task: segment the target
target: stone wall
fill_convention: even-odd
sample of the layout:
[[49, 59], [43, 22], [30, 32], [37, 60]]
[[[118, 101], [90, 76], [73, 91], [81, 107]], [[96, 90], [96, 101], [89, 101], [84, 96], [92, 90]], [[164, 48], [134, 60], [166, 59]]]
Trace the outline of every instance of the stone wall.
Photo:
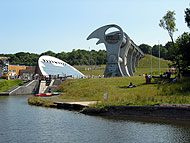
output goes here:
[[16, 88], [9, 92], [9, 95], [18, 95], [31, 94], [35, 94], [37, 92], [39, 84], [39, 81], [37, 80], [33, 80], [29, 82], [28, 83], [21, 86], [16, 87]]
[[165, 119], [180, 120], [190, 120], [190, 107], [183, 107], [177, 106], [179, 107], [167, 106], [108, 106], [104, 108], [88, 108], [82, 111], [82, 113], [90, 115], [110, 116], [114, 116], [133, 117], [140, 117], [157, 118]]

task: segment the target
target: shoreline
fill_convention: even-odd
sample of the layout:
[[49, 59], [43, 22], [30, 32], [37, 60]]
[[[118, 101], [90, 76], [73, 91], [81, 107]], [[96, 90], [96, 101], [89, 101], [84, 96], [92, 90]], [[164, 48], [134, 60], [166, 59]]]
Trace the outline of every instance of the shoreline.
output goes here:
[[171, 120], [182, 120], [189, 121], [190, 119], [190, 109], [189, 105], [188, 107], [177, 105], [179, 106], [172, 106], [174, 105], [169, 106], [169, 104], [166, 106], [161, 105], [149, 106], [107, 106], [103, 108], [88, 108], [82, 111], [81, 113], [88, 115], [99, 116], [113, 116], [128, 117], [132, 117], [149, 118], [168, 119]]
[[52, 108], [63, 109], [67, 110], [76, 111], [86, 115], [99, 116], [104, 116], [117, 117], [115, 116], [124, 117], [153, 118], [161, 119], [178, 120], [182, 120], [189, 121], [190, 119], [190, 104], [161, 104], [150, 106], [128, 106], [130, 105], [122, 106], [106, 106], [103, 108], [94, 108], [87, 106], [89, 105], [84, 105], [80, 104], [80, 102], [73, 104], [74, 103], [69, 103], [63, 99], [58, 100], [62, 102], [58, 104], [56, 103], [59, 102], [55, 100], [59, 99], [57, 97], [49, 98], [41, 98], [37, 100], [35, 101], [37, 102], [31, 102], [32, 99], [35, 99], [31, 97], [29, 98], [28, 99], [28, 104], [38, 106], [48, 107]]

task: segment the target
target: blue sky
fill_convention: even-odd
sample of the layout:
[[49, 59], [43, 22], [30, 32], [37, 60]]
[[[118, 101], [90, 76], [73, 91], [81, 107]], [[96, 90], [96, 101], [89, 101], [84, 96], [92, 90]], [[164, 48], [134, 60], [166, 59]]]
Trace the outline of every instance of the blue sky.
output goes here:
[[95, 44], [97, 39], [87, 41], [86, 39], [91, 32], [98, 28], [107, 24], [116, 24], [120, 26], [137, 45], [144, 43], [152, 46], [159, 43], [165, 45], [166, 42], [170, 40], [168, 33], [158, 26], [159, 21], [166, 13], [169, 10], [176, 12], [176, 23], [178, 30], [174, 35], [175, 39], [184, 32], [189, 32], [190, 29], [188, 29], [184, 20], [184, 10], [188, 7], [190, 7], [190, 0], [0, 0], [0, 53], [11, 53], [24, 52], [41, 53], [50, 50], [56, 53], [64, 51], [65, 52], [69, 52], [75, 49], [82, 49], [89, 50], [89, 47], [94, 50], [105, 49], [103, 44], [96, 46]]

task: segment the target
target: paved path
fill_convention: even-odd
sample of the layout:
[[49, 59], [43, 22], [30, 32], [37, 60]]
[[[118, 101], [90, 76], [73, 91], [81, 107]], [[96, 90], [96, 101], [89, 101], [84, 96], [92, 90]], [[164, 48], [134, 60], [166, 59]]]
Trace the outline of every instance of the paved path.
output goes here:
[[98, 101], [83, 101], [81, 102], [53, 102], [56, 104], [64, 104], [77, 105], [88, 107], [90, 105], [98, 103]]
[[93, 104], [95, 104], [101, 101], [76, 101], [78, 102], [74, 101], [73, 101], [69, 99], [59, 98], [59, 96], [52, 96], [50, 97], [40, 97], [39, 96], [40, 100], [52, 102], [58, 105], [59, 106], [75, 106], [88, 107]]

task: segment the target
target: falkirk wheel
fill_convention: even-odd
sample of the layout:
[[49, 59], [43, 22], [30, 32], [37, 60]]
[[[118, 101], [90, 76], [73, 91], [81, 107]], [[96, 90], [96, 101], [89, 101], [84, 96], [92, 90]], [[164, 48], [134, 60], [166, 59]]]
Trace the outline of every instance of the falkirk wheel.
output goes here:
[[[138, 63], [141, 58], [144, 57], [144, 53], [141, 50], [129, 37], [119, 26], [113, 24], [111, 25], [107, 25], [99, 28], [93, 32], [88, 36], [87, 40], [94, 38], [98, 38], [100, 40], [95, 44], [97, 45], [101, 43], [104, 43], [107, 51], [107, 60], [106, 67], [104, 72], [104, 76], [106, 77], [110, 77], [127, 76], [129, 77], [134, 75], [135, 70], [136, 71], [135, 67], [138, 66]], [[112, 28], [116, 29], [117, 30], [106, 34], [106, 32], [111, 28]]]

